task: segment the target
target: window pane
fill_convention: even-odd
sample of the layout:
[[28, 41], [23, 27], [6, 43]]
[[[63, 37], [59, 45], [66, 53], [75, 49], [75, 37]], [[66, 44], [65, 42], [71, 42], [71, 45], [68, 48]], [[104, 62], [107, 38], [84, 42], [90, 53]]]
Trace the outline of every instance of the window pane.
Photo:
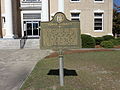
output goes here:
[[79, 0], [70, 0], [73, 1], [81, 1]]
[[81, 13], [71, 13], [71, 17], [79, 17], [79, 14]]
[[24, 0], [23, 1], [29, 2], [33, 2], [42, 1], [40, 0]]
[[102, 30], [102, 27], [94, 27], [94, 30]]
[[33, 23], [33, 35], [38, 35], [38, 23]]
[[102, 0], [94, 0], [97, 1], [104, 1]]
[[23, 18], [26, 19], [41, 19], [41, 14], [39, 13], [25, 13], [27, 14], [23, 14]]
[[95, 27], [102, 27], [102, 23], [95, 23]]
[[97, 23], [102, 23], [102, 19], [94, 19], [94, 22]]
[[70, 19], [72, 20], [79, 21], [79, 18], [72, 18], [74, 19]]
[[102, 17], [102, 13], [95, 13], [94, 16], [97, 17]]
[[71, 13], [71, 20], [75, 20], [79, 21], [80, 19], [80, 13]]
[[102, 25], [103, 21], [102, 23], [103, 19], [102, 21], [103, 18], [102, 17], [100, 18], [99, 16], [98, 18], [94, 18], [94, 30], [102, 30], [103, 26]]
[[27, 23], [27, 35], [32, 35], [32, 23]]

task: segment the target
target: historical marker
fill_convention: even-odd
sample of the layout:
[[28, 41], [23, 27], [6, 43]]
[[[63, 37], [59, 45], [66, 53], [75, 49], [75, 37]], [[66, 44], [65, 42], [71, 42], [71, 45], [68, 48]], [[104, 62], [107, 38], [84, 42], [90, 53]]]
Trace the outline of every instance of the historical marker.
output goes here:
[[63, 13], [59, 12], [57, 13], [56, 13], [52, 20], [49, 22], [41, 22], [41, 38], [40, 45], [41, 49], [52, 49], [56, 50], [61, 49], [68, 49], [79, 48], [81, 47], [80, 34], [80, 22], [78, 21], [69, 21]]
[[54, 50], [59, 51], [59, 65], [60, 65], [59, 69], [60, 81], [60, 86], [64, 86], [64, 71], [63, 56], [63, 50], [70, 49], [81, 48], [80, 26], [80, 22], [78, 21], [70, 21], [66, 18], [65, 14], [64, 14], [60, 12], [59, 12], [55, 14], [53, 18], [50, 22], [41, 22], [41, 32], [40, 47], [42, 49], [50, 49]]

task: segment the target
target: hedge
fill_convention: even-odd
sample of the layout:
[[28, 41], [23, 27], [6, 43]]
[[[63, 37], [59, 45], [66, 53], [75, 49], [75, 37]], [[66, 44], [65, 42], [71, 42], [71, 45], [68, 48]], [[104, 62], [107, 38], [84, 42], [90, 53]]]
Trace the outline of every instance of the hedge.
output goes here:
[[110, 41], [102, 41], [100, 45], [105, 48], [113, 48], [114, 44]]
[[115, 46], [120, 45], [120, 42], [119, 41], [115, 39], [110, 39], [112, 40], [108, 40], [111, 41], [114, 45]]
[[105, 35], [104, 37], [103, 35], [104, 41], [108, 41], [109, 40], [114, 39], [114, 37], [110, 35]]
[[120, 44], [120, 37], [119, 37], [115, 39], [118, 43], [119, 46]]
[[82, 43], [82, 48], [94, 48], [95, 46], [95, 40], [92, 36], [84, 34], [81, 35]]
[[96, 45], [100, 45], [101, 42], [105, 40], [104, 39], [103, 37], [94, 37], [96, 44]]

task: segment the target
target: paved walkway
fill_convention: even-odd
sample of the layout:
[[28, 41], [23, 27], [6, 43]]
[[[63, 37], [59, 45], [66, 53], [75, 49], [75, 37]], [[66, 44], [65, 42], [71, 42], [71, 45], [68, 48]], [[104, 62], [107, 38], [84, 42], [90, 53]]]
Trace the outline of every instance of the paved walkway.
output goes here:
[[37, 49], [16, 49], [18, 50], [14, 49], [4, 50], [0, 49], [0, 90], [19, 90], [19, 89], [21, 86], [23, 82], [29, 74], [34, 67], [37, 62], [46, 56], [50, 53], [49, 51], [45, 51]]

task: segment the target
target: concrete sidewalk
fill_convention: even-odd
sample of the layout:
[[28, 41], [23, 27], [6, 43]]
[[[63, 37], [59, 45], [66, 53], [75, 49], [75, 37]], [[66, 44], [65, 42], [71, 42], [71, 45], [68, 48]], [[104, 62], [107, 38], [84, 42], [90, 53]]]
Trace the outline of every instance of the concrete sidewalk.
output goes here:
[[0, 90], [19, 90], [19, 89], [23, 82], [32, 70], [38, 61], [45, 57], [45, 56], [49, 55], [50, 51], [46, 51], [38, 49], [12, 49], [4, 50], [0, 49]]

